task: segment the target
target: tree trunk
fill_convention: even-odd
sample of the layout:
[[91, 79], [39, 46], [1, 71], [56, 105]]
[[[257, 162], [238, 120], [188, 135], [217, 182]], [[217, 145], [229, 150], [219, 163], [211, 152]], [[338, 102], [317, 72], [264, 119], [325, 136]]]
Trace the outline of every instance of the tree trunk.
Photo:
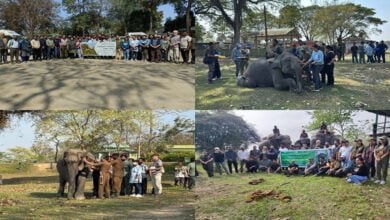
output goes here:
[[191, 27], [191, 10], [192, 0], [188, 0], [188, 3], [186, 13], [186, 29], [188, 34], [190, 35]]

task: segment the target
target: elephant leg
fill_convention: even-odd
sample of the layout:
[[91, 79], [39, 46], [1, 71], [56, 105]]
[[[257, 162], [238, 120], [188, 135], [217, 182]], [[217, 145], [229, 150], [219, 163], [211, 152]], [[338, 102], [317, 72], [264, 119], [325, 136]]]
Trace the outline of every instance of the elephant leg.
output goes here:
[[279, 90], [286, 90], [290, 88], [290, 83], [288, 79], [283, 78], [283, 76], [280, 70], [278, 69], [273, 69], [272, 72], [272, 76], [274, 88], [278, 89]]
[[63, 197], [64, 195], [64, 190], [66, 182], [63, 178], [59, 177], [59, 186], [57, 194], [58, 197]]
[[79, 175], [77, 179], [76, 190], [75, 194], [74, 196], [76, 200], [81, 200], [85, 199], [85, 195], [84, 194], [86, 179], [87, 177], [84, 175]]
[[242, 87], [255, 88], [256, 86], [257, 85], [253, 82], [250, 82], [252, 81], [248, 78], [246, 78], [242, 77], [238, 79], [237, 84], [238, 86]]
[[68, 189], [68, 193], [67, 197], [69, 200], [74, 198], [74, 195], [76, 187], [76, 180], [75, 182], [76, 178], [74, 177], [70, 179], [68, 183], [69, 184]]

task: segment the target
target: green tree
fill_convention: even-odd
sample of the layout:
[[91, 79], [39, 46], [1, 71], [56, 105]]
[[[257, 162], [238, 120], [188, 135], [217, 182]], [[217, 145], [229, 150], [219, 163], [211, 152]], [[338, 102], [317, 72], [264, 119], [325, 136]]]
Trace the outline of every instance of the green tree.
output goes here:
[[316, 26], [315, 25], [313, 17], [321, 7], [320, 7], [316, 5], [311, 5], [311, 6], [300, 8], [300, 18], [298, 22], [298, 29], [308, 41], [313, 41], [319, 34]]
[[59, 4], [52, 0], [37, 0], [33, 1], [29, 0], [0, 0], [0, 7], [1, 11], [0, 15], [0, 19], [3, 23], [3, 24], [7, 29], [11, 29], [17, 32], [22, 33], [28, 36], [36, 35], [42, 33], [46, 33], [55, 27], [55, 25], [59, 18], [58, 16], [59, 12]]
[[386, 21], [374, 16], [377, 15], [376, 14], [374, 9], [351, 3], [346, 4], [332, 5], [324, 7], [317, 11], [313, 18], [317, 29], [321, 35], [328, 43], [332, 44], [339, 40], [343, 40], [349, 37], [354, 36], [362, 38], [366, 38], [369, 33], [381, 33], [381, 30], [377, 28], [380, 25], [384, 24]]
[[247, 10], [253, 10], [262, 13], [262, 7], [265, 3], [269, 8], [277, 8], [281, 6], [289, 5], [296, 5], [300, 1], [294, 0], [272, 0], [274, 1], [266, 0], [239, 0], [235, 1], [223, 0], [213, 0], [209, 1], [198, 1], [197, 4], [196, 14], [201, 14], [205, 15], [210, 19], [215, 19], [219, 17], [222, 17], [227, 25], [232, 29], [234, 34], [233, 43], [240, 42], [241, 30], [243, 23], [243, 19]]
[[8, 152], [9, 151], [11, 156], [14, 161], [20, 161], [18, 162], [27, 161], [32, 161], [30, 160], [34, 159], [34, 155], [28, 148], [20, 147], [22, 146], [18, 146], [13, 148], [8, 148]]
[[301, 13], [298, 7], [294, 5], [287, 5], [279, 10], [279, 23], [284, 26], [292, 28], [297, 28], [298, 26], [298, 24], [301, 19]]
[[195, 137], [195, 144], [197, 150], [206, 149], [210, 150], [216, 147], [222, 148], [228, 145], [232, 145], [234, 147], [238, 147], [242, 144], [257, 142], [261, 139], [260, 138], [254, 129], [250, 126], [240, 117], [227, 112], [220, 111], [216, 112], [196, 112]]
[[312, 122], [307, 126], [305, 127], [310, 131], [315, 130], [319, 130], [323, 121], [324, 122], [328, 125], [328, 130], [332, 130], [336, 132], [341, 135], [342, 139], [346, 137], [346, 133], [351, 126], [354, 126], [352, 117], [355, 116], [355, 112], [351, 110], [344, 110], [338, 109], [340, 110], [316, 110], [312, 113], [308, 112], [312, 117]]

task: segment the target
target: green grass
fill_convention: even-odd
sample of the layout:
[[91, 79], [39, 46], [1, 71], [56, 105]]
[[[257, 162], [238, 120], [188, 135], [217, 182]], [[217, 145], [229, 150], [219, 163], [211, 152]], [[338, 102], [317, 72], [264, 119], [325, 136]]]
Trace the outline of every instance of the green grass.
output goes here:
[[196, 67], [196, 109], [200, 110], [217, 109], [285, 109], [332, 109], [336, 108], [349, 109], [356, 109], [361, 108], [355, 103], [360, 102], [367, 104], [366, 109], [388, 109], [390, 106], [390, 91], [388, 88], [390, 85], [390, 64], [371, 64], [353, 65], [349, 60], [336, 63], [335, 72], [335, 87], [330, 87], [324, 86], [320, 93], [315, 93], [311, 92], [311, 88], [306, 87], [302, 94], [291, 93], [288, 91], [279, 91], [273, 88], [244, 88], [238, 87], [234, 76], [235, 68], [231, 60], [227, 59], [221, 61], [221, 70], [223, 79], [212, 84], [207, 84], [207, 75], [208, 69], [206, 65], [200, 63]]
[[[167, 173], [163, 175], [163, 194], [159, 197], [148, 195], [143, 198], [135, 198], [126, 196], [117, 198], [100, 200], [92, 199], [92, 180], [91, 176], [86, 184], [85, 194], [87, 199], [82, 201], [68, 200], [65, 198], [57, 198], [56, 194], [58, 185], [58, 176], [55, 170], [51, 170], [47, 168], [39, 168], [38, 165], [32, 164], [32, 169], [22, 171], [17, 173], [7, 174], [1, 173], [3, 176], [3, 185], [0, 185], [0, 219], [96, 219], [155, 219], [159, 218], [164, 219], [194, 219], [194, 193], [179, 187], [173, 186], [173, 175]], [[150, 194], [151, 188], [151, 180], [148, 183]]]
[[[259, 173], [255, 174], [235, 174], [228, 176], [219, 176], [219, 174], [212, 178], [208, 178], [202, 168], [200, 168], [201, 175], [196, 193], [198, 198], [198, 203], [195, 211], [197, 219], [297, 219], [301, 220], [306, 219], [390, 219], [390, 188], [388, 183], [384, 186], [377, 185], [369, 181], [362, 186], [348, 184], [344, 179], [328, 177], [305, 177], [299, 176], [287, 177], [283, 175]], [[257, 189], [266, 190], [272, 189], [276, 192], [291, 196], [292, 200], [288, 203], [273, 199], [266, 198], [250, 203], [244, 202], [249, 195]], [[262, 178], [266, 181], [258, 185], [248, 185], [249, 180]]]

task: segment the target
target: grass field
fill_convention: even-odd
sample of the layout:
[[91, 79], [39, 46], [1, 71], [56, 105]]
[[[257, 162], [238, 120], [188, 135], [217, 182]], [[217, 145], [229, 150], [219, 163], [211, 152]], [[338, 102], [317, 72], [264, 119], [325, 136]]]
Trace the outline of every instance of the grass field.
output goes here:
[[[82, 201], [68, 200], [65, 198], [57, 198], [56, 194], [58, 187], [58, 176], [56, 170], [49, 170], [49, 164], [34, 164], [26, 167], [21, 171], [16, 170], [17, 165], [0, 165], [0, 173], [3, 177], [3, 185], [0, 185], [0, 219], [96, 219], [184, 219], [194, 219], [194, 193], [178, 187], [173, 186], [173, 175], [163, 174], [163, 194], [158, 197], [148, 195], [142, 198], [137, 198], [125, 196], [117, 198], [100, 200], [92, 199], [92, 178], [90, 178], [86, 184], [86, 195], [87, 199]], [[148, 182], [149, 187], [148, 192], [151, 192], [151, 182]]]
[[[360, 186], [349, 184], [344, 179], [328, 177], [297, 176], [287, 177], [283, 175], [259, 173], [255, 174], [235, 174], [228, 176], [216, 174], [214, 178], [208, 178], [203, 169], [199, 168], [201, 175], [197, 190], [197, 196], [198, 200], [195, 212], [197, 219], [279, 219], [291, 220], [294, 219], [302, 220], [307, 219], [390, 219], [390, 183], [382, 186], [373, 183], [369, 181], [365, 184]], [[292, 197], [291, 202], [285, 202], [270, 198], [266, 198], [250, 203], [245, 202], [251, 193], [259, 189], [264, 190], [273, 190], [277, 193], [281, 193]], [[249, 185], [248, 182], [259, 178], [265, 178], [264, 182], [257, 185]]]
[[[219, 109], [276, 109], [280, 110], [287, 109], [332, 109], [336, 108], [349, 109], [358, 109], [362, 107], [365, 109], [388, 109], [390, 106], [390, 90], [388, 89], [390, 85], [390, 64], [364, 64], [354, 65], [348, 60], [344, 62], [337, 62], [335, 68], [335, 87], [330, 87], [324, 86], [320, 93], [314, 93], [307, 86], [302, 94], [291, 93], [288, 91], [279, 91], [273, 88], [241, 88], [236, 85], [234, 63], [229, 59], [221, 61], [222, 80], [214, 81], [212, 85], [207, 83], [207, 77], [208, 67], [203, 64], [198, 64], [196, 68], [196, 109], [200, 110]], [[363, 103], [367, 104], [366, 106], [355, 103]]]

